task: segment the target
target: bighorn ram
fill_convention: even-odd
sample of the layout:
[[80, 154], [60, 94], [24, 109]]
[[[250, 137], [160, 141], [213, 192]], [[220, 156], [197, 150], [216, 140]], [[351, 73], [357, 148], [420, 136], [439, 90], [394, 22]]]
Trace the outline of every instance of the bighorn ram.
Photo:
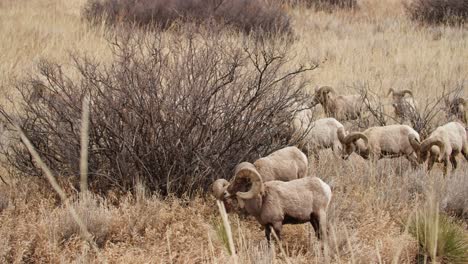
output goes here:
[[[304, 177], [307, 175], [308, 167], [308, 161], [307, 156], [296, 147], [286, 147], [276, 151], [265, 157], [256, 160], [253, 164], [246, 162], [241, 163], [235, 167], [244, 166], [241, 164], [251, 164], [261, 176], [263, 182], [273, 181], [271, 180], [288, 181]], [[225, 191], [229, 184], [225, 179], [217, 179], [212, 186], [213, 195], [218, 199], [223, 200], [224, 191]]]
[[[392, 95], [392, 105], [394, 109], [394, 117], [395, 119], [399, 119], [400, 123], [406, 120], [414, 114], [416, 110], [416, 105], [412, 92], [409, 90], [405, 90], [397, 91], [392, 88], [390, 88], [388, 92], [388, 95]], [[404, 97], [407, 93], [410, 97]]]
[[[296, 224], [310, 222], [312, 225], [318, 238], [323, 235], [326, 241], [326, 217], [327, 211], [332, 195], [330, 186], [317, 177], [307, 177], [286, 182], [278, 181], [274, 181], [264, 182], [256, 167], [249, 163], [242, 163], [237, 166], [234, 181], [226, 190], [225, 197], [235, 196], [244, 203], [245, 208], [248, 213], [256, 218], [259, 223], [265, 227], [266, 240], [270, 241], [271, 227], [280, 238], [283, 224]], [[249, 183], [251, 183], [251, 187], [249, 189]]]
[[429, 159], [428, 164], [428, 170], [430, 171], [436, 161], [444, 164], [444, 175], [446, 175], [448, 170], [448, 160], [450, 160], [454, 171], [457, 167], [456, 156], [461, 152], [468, 162], [468, 144], [467, 133], [463, 125], [457, 122], [450, 122], [435, 129], [428, 138], [421, 142], [416, 138], [412, 138], [411, 141], [417, 152], [419, 161], [422, 163]]
[[316, 90], [312, 102], [312, 106], [319, 104], [321, 104], [327, 117], [333, 117], [340, 121], [353, 120], [357, 119], [361, 116], [361, 112], [363, 107], [363, 98], [359, 95], [336, 95], [335, 90], [331, 87], [327, 86], [323, 86]]
[[319, 155], [318, 154], [319, 150], [331, 148], [336, 155], [341, 155], [342, 147], [342, 142], [345, 137], [345, 130], [343, 125], [338, 121], [334, 118], [323, 118], [315, 121], [311, 123], [308, 127], [300, 126], [295, 125], [295, 130], [300, 132], [303, 136], [299, 143], [299, 148], [308, 155], [312, 152], [316, 160], [319, 160]]
[[466, 125], [468, 125], [468, 120], [466, 112], [468, 109], [467, 103], [465, 99], [460, 97], [458, 97], [450, 101], [448, 100], [445, 101], [447, 113], [447, 118], [449, 118], [452, 116], [454, 116], [461, 121]]
[[369, 128], [363, 132], [353, 132], [348, 134], [343, 141], [344, 149], [343, 159], [347, 159], [354, 151], [366, 159], [377, 160], [386, 157], [392, 157], [390, 158], [404, 156], [414, 164], [412, 165], [417, 165], [417, 155], [410, 140], [410, 136], [419, 140], [419, 134], [412, 128], [406, 125], [387, 125], [389, 126], [373, 127]]

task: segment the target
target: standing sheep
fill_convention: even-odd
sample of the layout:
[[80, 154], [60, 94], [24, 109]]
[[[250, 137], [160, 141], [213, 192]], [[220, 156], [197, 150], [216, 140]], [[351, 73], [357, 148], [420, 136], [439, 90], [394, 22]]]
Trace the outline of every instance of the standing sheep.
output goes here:
[[397, 157], [404, 156], [413, 163], [414, 166], [418, 165], [417, 158], [414, 148], [409, 138], [412, 137], [419, 140], [419, 134], [412, 128], [406, 125], [390, 125], [386, 126], [372, 127], [362, 132], [354, 132], [347, 135], [343, 141], [344, 143], [344, 153], [343, 158], [346, 159], [354, 152], [366, 159], [376, 160], [387, 157], [393, 158]]
[[[388, 94], [388, 95], [392, 95], [392, 106], [394, 109], [394, 116], [395, 120], [399, 119], [399, 123], [403, 122], [412, 116], [413, 116], [416, 110], [416, 103], [414, 99], [413, 94], [410, 90], [406, 90], [396, 91], [392, 88], [390, 88]], [[411, 97], [405, 97], [407, 93]]]
[[448, 119], [452, 117], [453, 116], [457, 119], [464, 123], [466, 125], [468, 125], [468, 118], [466, 112], [468, 109], [467, 103], [465, 99], [460, 97], [458, 97], [450, 101], [448, 100], [445, 101], [446, 107], [447, 117]]
[[[327, 212], [332, 196], [331, 188], [319, 178], [315, 177], [307, 177], [286, 182], [278, 181], [263, 182], [262, 178], [253, 164], [245, 163], [241, 163], [236, 169], [236, 173], [233, 183], [228, 186], [225, 197], [235, 196], [244, 203], [246, 211], [251, 215], [255, 217], [260, 224], [265, 227], [265, 236], [269, 243], [271, 230], [272, 227], [280, 239], [281, 237], [282, 226], [285, 224], [297, 224], [310, 222], [312, 225], [318, 238], [323, 236], [326, 241], [326, 222]], [[251, 183], [251, 187], [249, 189], [249, 183]]]
[[294, 130], [298, 133], [303, 134], [303, 138], [299, 141], [299, 147], [302, 151], [308, 155], [313, 154], [316, 160], [320, 159], [319, 158], [319, 150], [331, 148], [334, 153], [339, 156], [341, 155], [343, 141], [345, 137], [345, 130], [343, 125], [338, 121], [334, 118], [323, 118], [315, 121], [311, 123], [308, 127], [294, 125]]
[[418, 159], [420, 163], [424, 163], [428, 158], [428, 171], [430, 171], [436, 161], [444, 164], [444, 175], [446, 175], [448, 170], [448, 160], [450, 160], [454, 171], [457, 167], [456, 156], [461, 152], [468, 162], [468, 144], [467, 133], [463, 125], [457, 122], [450, 122], [437, 128], [431, 133], [429, 137], [422, 142], [415, 138], [410, 139], [418, 154]]
[[[274, 181], [272, 180], [287, 181], [304, 177], [307, 175], [308, 167], [308, 161], [307, 156], [296, 147], [286, 147], [276, 151], [265, 157], [256, 160], [253, 164], [248, 162], [243, 162], [237, 165], [235, 171], [238, 167], [242, 167], [248, 164], [252, 165], [256, 170], [259, 175], [261, 175], [263, 182]], [[213, 183], [212, 188], [213, 196], [220, 200], [223, 200], [223, 196], [226, 189], [228, 188], [229, 184], [225, 179], [218, 179]]]
[[314, 97], [312, 101], [312, 106], [319, 104], [321, 104], [327, 117], [333, 117], [340, 121], [354, 120], [358, 119], [361, 115], [362, 110], [364, 105], [362, 95], [337, 95], [335, 91], [332, 87], [324, 86], [316, 89]]

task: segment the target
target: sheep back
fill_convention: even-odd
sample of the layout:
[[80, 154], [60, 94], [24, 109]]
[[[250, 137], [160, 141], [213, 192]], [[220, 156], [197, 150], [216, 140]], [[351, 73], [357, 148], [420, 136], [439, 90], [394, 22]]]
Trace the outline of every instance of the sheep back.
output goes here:
[[275, 180], [284, 181], [288, 181], [299, 178], [305, 177], [307, 173], [308, 167], [308, 160], [306, 155], [296, 147], [287, 147], [274, 152], [268, 156], [261, 158], [254, 162], [254, 165], [261, 176], [264, 183], [265, 182]]
[[263, 198], [261, 214], [256, 218], [260, 223], [264, 225], [268, 223], [279, 222], [283, 222], [285, 219], [292, 220], [296, 223], [304, 223], [311, 220], [311, 213], [316, 213], [323, 209], [327, 209], [332, 196], [330, 187], [320, 179], [316, 177], [307, 177], [287, 182], [276, 181], [272, 181], [265, 183], [265, 191], [266, 195]]

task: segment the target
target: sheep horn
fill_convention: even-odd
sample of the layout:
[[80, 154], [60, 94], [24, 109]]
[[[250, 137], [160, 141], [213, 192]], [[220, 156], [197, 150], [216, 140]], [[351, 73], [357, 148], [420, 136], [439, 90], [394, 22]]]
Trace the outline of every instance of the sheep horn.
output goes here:
[[345, 137], [343, 141], [346, 144], [350, 144], [348, 143], [354, 142], [359, 139], [363, 139], [366, 145], [368, 144], [368, 139], [366, 135], [360, 132], [353, 132], [351, 133]]
[[212, 185], [212, 192], [214, 197], [219, 200], [223, 200], [224, 194], [229, 184], [229, 183], [227, 180], [223, 179], [217, 179]]
[[344, 127], [339, 127], [337, 131], [337, 135], [340, 142], [343, 143], [345, 142], [346, 135]]
[[441, 139], [435, 138], [428, 138], [421, 143], [421, 152], [424, 153], [426, 152], [434, 145], [438, 146], [440, 149], [440, 154], [439, 161], [445, 151], [445, 146]]
[[330, 92], [335, 93], [335, 92], [334, 88], [333, 88], [329, 86], [323, 86], [319, 88], [318, 92], [321, 93], [328, 93]]
[[412, 98], [413, 96], [413, 94], [411, 90], [403, 90], [400, 92], [404, 97], [406, 93], [407, 94], [409, 94]]
[[410, 144], [413, 148], [416, 151], [414, 152], [419, 152], [421, 148], [421, 144], [418, 139], [416, 135], [414, 134], [409, 134], [408, 137]]
[[246, 192], [237, 192], [236, 195], [238, 197], [245, 200], [253, 198], [259, 194], [263, 194], [264, 192], [264, 188], [262, 180], [254, 165], [250, 163], [242, 163], [237, 166], [236, 171], [235, 177], [244, 178], [248, 178], [252, 181], [252, 186], [250, 190]]

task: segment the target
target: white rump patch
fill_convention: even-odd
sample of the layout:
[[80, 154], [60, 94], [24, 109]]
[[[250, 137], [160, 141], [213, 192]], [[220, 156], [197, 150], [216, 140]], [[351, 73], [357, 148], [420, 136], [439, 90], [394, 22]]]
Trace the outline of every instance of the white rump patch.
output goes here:
[[328, 200], [328, 204], [331, 200], [332, 196], [332, 194], [330, 186], [323, 181], [319, 178], [318, 178], [321, 184], [323, 190]]

